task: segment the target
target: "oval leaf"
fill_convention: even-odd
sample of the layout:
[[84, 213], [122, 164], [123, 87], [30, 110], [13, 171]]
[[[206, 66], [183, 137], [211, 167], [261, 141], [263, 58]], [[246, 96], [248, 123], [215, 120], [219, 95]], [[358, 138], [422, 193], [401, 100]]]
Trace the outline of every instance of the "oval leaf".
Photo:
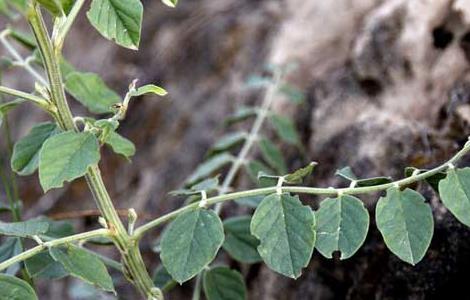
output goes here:
[[468, 226], [470, 226], [470, 168], [465, 168], [463, 169], [451, 169], [449, 170], [445, 179], [439, 182], [439, 193], [444, 204], [459, 221]]
[[45, 192], [52, 188], [62, 187], [65, 181], [70, 181], [82, 176], [86, 173], [89, 166], [98, 163], [100, 157], [98, 141], [94, 135], [90, 133], [84, 133], [66, 132], [54, 136], [48, 139], [44, 144], [40, 153], [39, 164], [39, 177], [41, 185]]
[[101, 288], [106, 291], [114, 292], [114, 288], [112, 280], [104, 264], [99, 257], [87, 251], [73, 245], [69, 245], [64, 247], [54, 247], [49, 249], [49, 253], [53, 259], [61, 263], [65, 270], [69, 272], [73, 276]]
[[134, 155], [136, 151], [135, 144], [134, 146], [133, 142], [119, 134], [113, 131], [111, 132], [110, 132], [106, 140], [106, 144], [108, 144], [116, 154], [119, 154], [123, 156], [128, 159]]
[[24, 281], [20, 279], [10, 275], [0, 274], [0, 299], [11, 300], [37, 300], [38, 298], [35, 292], [31, 286]]
[[296, 278], [300, 276], [302, 268], [307, 266], [310, 260], [313, 250], [315, 242], [315, 217], [310, 207], [302, 205], [298, 197], [285, 193], [281, 195], [275, 194], [267, 196], [257, 208], [252, 219], [251, 226], [251, 233], [261, 241], [258, 251], [265, 262], [271, 269], [284, 275], [292, 278]]
[[381, 197], [377, 203], [376, 212], [376, 224], [384, 239], [385, 243], [390, 250], [402, 260], [414, 265], [420, 261], [424, 256], [430, 244], [433, 235], [434, 223], [431, 209], [429, 205], [425, 203], [424, 197], [414, 190], [408, 189], [401, 191], [395, 187], [387, 189], [386, 197]]
[[224, 221], [225, 239], [223, 246], [224, 250], [228, 252], [234, 259], [244, 263], [255, 263], [262, 260], [258, 253], [257, 248], [259, 241], [251, 234], [250, 230], [251, 216], [242, 216], [238, 217], [230, 218]]
[[214, 259], [224, 240], [223, 226], [219, 217], [212, 210], [198, 209], [181, 214], [173, 221], [165, 231], [162, 238], [161, 245], [161, 259], [163, 264], [173, 278], [181, 284], [195, 276], [197, 274]]
[[203, 282], [203, 286], [205, 295], [208, 300], [242, 300], [246, 299], [247, 293], [245, 283], [242, 275], [238, 272], [227, 267], [220, 266], [212, 268], [204, 273]]
[[15, 144], [11, 160], [11, 166], [14, 171], [21, 175], [29, 175], [35, 172], [38, 167], [39, 157], [39, 153], [44, 142], [50, 137], [60, 132], [55, 123], [41, 123], [32, 128], [29, 134], [21, 139]]
[[87, 16], [91, 24], [107, 39], [114, 40], [117, 44], [130, 49], [137, 50], [139, 45], [140, 40], [143, 11], [143, 6], [139, 0], [93, 0], [90, 9], [87, 13]]
[[363, 203], [355, 197], [348, 195], [343, 195], [337, 198], [328, 198], [321, 202], [319, 210], [315, 213], [317, 222], [317, 239], [315, 247], [321, 254], [327, 258], [331, 258], [334, 251], [341, 251], [341, 259], [346, 259], [352, 256], [359, 248], [363, 243], [367, 234], [369, 226], [369, 214]]

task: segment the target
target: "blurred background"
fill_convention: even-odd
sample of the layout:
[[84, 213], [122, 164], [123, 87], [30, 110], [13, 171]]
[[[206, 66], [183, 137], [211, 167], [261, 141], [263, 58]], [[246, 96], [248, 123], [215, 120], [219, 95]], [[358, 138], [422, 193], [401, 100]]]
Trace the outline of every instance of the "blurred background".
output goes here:
[[[80, 70], [99, 73], [110, 87], [124, 95], [130, 82], [137, 77], [140, 83], [156, 83], [170, 91], [166, 99], [150, 96], [134, 101], [119, 131], [137, 145], [137, 152], [131, 163], [107, 150], [103, 151], [102, 169], [106, 183], [117, 207], [123, 210], [123, 219], [129, 206], [135, 208], [142, 223], [181, 206], [185, 199], [169, 197], [168, 192], [178, 188], [204, 158], [211, 144], [228, 131], [220, 124], [241, 105], [261, 105], [264, 93], [262, 89], [251, 89], [247, 81], [250, 76], [264, 74], [267, 65], [297, 65], [285, 80], [305, 95], [305, 102], [296, 106], [283, 95], [277, 96], [273, 111], [294, 119], [304, 150], [280, 143], [290, 171], [314, 160], [319, 164], [308, 184], [318, 186], [346, 185], [334, 175], [336, 169], [349, 165], [361, 177], [384, 175], [401, 178], [405, 167], [429, 168], [444, 161], [466, 142], [469, 134], [470, 106], [470, 0], [182, 0], [176, 9], [171, 9], [154, 0], [144, 0], [144, 23], [140, 50], [136, 52], [118, 47], [101, 37], [89, 24], [82, 12], [66, 43], [64, 56]], [[276, 274], [261, 264], [241, 265], [222, 253], [217, 260], [242, 271], [247, 281], [250, 299], [432, 299], [464, 293], [470, 272], [470, 231], [452, 217], [440, 203], [435, 193], [426, 185], [417, 185], [432, 206], [435, 222], [434, 238], [426, 257], [415, 268], [402, 262], [387, 250], [373, 221], [365, 244], [354, 257], [345, 261], [324, 259], [317, 251], [302, 277], [295, 281]], [[96, 227], [97, 212], [84, 180], [78, 180], [62, 189], [43, 194], [36, 175], [18, 179], [25, 217], [44, 215], [56, 220], [71, 219], [77, 231]], [[115, 299], [69, 279], [39, 283], [41, 299]], [[45, 120], [47, 116], [29, 106], [21, 106], [9, 115], [10, 126], [15, 140], [27, 133], [35, 122]], [[154, 245], [161, 231], [155, 230], [142, 241], [145, 260], [151, 273], [160, 263]], [[31, 89], [31, 78], [23, 71], [15, 70], [3, 74], [3, 85], [25, 90]], [[193, 281], [171, 290], [167, 299], [190, 299]], [[120, 299], [137, 299], [135, 292], [121, 277], [116, 278]], [[245, 213], [249, 209], [232, 203], [224, 207], [223, 217]], [[242, 171], [233, 184], [236, 189], [254, 186]], [[360, 196], [366, 202], [373, 220], [377, 195]], [[96, 247], [102, 254], [117, 257], [112, 247]], [[301, 196], [304, 202], [316, 207], [320, 198]], [[86, 114], [85, 110], [70, 99], [73, 113]], [[268, 124], [262, 131], [267, 135], [274, 135]], [[250, 156], [260, 156], [255, 149]], [[240, 126], [249, 129], [249, 122]]]

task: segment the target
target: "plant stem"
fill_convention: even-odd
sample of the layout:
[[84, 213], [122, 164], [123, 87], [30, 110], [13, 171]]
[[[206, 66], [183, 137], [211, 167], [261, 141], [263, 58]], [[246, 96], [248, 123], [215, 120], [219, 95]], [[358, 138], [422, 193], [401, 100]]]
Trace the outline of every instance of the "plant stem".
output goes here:
[[[278, 187], [276, 186], [249, 190], [237, 192], [211, 197], [207, 199], [207, 205], [211, 205], [241, 198], [275, 193], [279, 188], [284, 192], [308, 194], [331, 196], [335, 196], [341, 194], [348, 194], [352, 195], [359, 194], [363, 194], [382, 191], [395, 186], [400, 187], [406, 186], [425, 179], [446, 170], [457, 162], [466, 154], [470, 151], [470, 142], [467, 142], [463, 148], [459, 151], [448, 161], [428, 171], [408, 177], [389, 183], [379, 185], [363, 187], [333, 188], [335, 187], [324, 188], [299, 186], [286, 186]], [[200, 205], [197, 201], [167, 214], [145, 224], [136, 229], [134, 233], [135, 239], [140, 239], [145, 233], [153, 228], [169, 221], [188, 210], [195, 209]]]
[[[85, 177], [99, 209], [105, 219], [112, 234], [112, 238], [121, 253], [125, 273], [130, 281], [136, 286], [142, 295], [148, 299], [163, 299], [163, 295], [159, 289], [155, 287], [149, 275], [140, 253], [138, 245], [138, 241], [134, 240], [127, 232], [114, 206], [102, 179], [99, 167], [95, 165], [89, 168]], [[36, 40], [43, 59], [50, 85], [52, 100], [57, 109], [57, 122], [63, 130], [69, 130], [78, 131], [73, 121], [73, 117], [65, 97], [65, 93], [61, 74], [58, 63], [61, 57], [60, 49], [54, 48], [47, 32], [41, 12], [36, 2], [30, 5], [28, 13], [28, 19]]]
[[110, 230], [101, 228], [103, 229], [99, 229], [66, 237], [52, 240], [44, 243], [32, 248], [1, 263], [0, 264], [0, 272], [14, 264], [21, 262], [39, 253], [46, 249], [59, 246], [65, 244], [83, 240], [91, 239], [92, 238], [110, 236]]

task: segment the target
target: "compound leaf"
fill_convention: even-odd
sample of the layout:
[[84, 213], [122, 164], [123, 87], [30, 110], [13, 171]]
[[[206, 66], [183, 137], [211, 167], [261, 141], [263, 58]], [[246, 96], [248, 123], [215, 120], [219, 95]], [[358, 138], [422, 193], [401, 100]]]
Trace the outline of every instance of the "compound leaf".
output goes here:
[[261, 241], [258, 247], [258, 252], [268, 266], [275, 271], [291, 278], [299, 278], [302, 268], [306, 267], [310, 259], [313, 252], [316, 236], [314, 228], [315, 224], [315, 217], [313, 212], [310, 207], [302, 205], [298, 197], [285, 193], [281, 195], [273, 194], [268, 196], [263, 200], [254, 213], [251, 224], [251, 233]]
[[205, 295], [208, 300], [242, 300], [246, 299], [247, 293], [245, 283], [243, 277], [239, 272], [224, 266], [219, 266], [210, 269], [204, 273], [203, 282], [203, 286]]
[[56, 135], [48, 139], [44, 144], [40, 153], [39, 164], [39, 177], [41, 185], [45, 191], [55, 188], [63, 186], [64, 181], [71, 181], [82, 176], [86, 173], [89, 166], [98, 163], [100, 157], [98, 141], [92, 133], [76, 133], [71, 131]]
[[90, 9], [87, 13], [87, 16], [91, 24], [106, 38], [110, 40], [114, 40], [117, 44], [130, 49], [137, 50], [140, 42], [141, 29], [143, 14], [143, 6], [139, 0], [93, 0]]
[[363, 203], [355, 197], [348, 195], [342, 195], [337, 198], [328, 198], [321, 202], [319, 210], [315, 213], [317, 222], [317, 239], [315, 247], [322, 255], [328, 258], [332, 258], [333, 251], [341, 251], [341, 259], [346, 259], [352, 256], [359, 248], [363, 243], [367, 234], [369, 226], [369, 214]]
[[259, 245], [259, 241], [251, 234], [250, 230], [251, 216], [241, 216], [227, 219], [224, 221], [225, 239], [224, 243], [222, 247], [226, 251], [236, 260], [245, 263], [255, 263], [262, 260], [257, 250], [257, 246]]
[[39, 154], [43, 144], [48, 138], [60, 132], [56, 124], [52, 123], [41, 123], [32, 128], [29, 134], [24, 137], [17, 142], [14, 147], [11, 159], [11, 166], [14, 171], [21, 175], [29, 175], [35, 172], [38, 167], [39, 161]]
[[379, 199], [376, 209], [376, 224], [384, 239], [386, 245], [394, 254], [404, 261], [414, 265], [420, 261], [424, 256], [430, 244], [433, 235], [434, 223], [431, 209], [429, 205], [425, 203], [424, 197], [417, 192], [408, 188], [401, 192], [397, 187], [392, 187], [387, 190], [386, 196]]
[[214, 259], [224, 240], [224, 235], [222, 222], [215, 212], [211, 210], [201, 209], [197, 209], [182, 214], [175, 219], [164, 232], [161, 243], [161, 252], [160, 256], [163, 264], [174, 279], [181, 284], [195, 276], [197, 274]]

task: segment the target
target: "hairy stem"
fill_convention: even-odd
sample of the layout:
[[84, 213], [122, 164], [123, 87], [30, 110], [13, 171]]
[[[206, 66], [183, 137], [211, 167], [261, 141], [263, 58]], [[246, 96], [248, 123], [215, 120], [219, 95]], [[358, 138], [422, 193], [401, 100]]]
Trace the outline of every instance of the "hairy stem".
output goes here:
[[[284, 186], [278, 187], [276, 186], [249, 190], [237, 192], [211, 197], [206, 200], [207, 205], [211, 205], [241, 198], [253, 196], [264, 195], [274, 193], [279, 189], [285, 192], [308, 194], [331, 196], [335, 196], [341, 194], [362, 194], [383, 191], [391, 187], [403, 187], [421, 181], [438, 173], [445, 171], [456, 163], [466, 154], [470, 151], [470, 142], [467, 142], [463, 148], [459, 151], [448, 161], [428, 171], [410, 176], [393, 182], [374, 186], [360, 187], [336, 188], [332, 187], [324, 188], [300, 186]], [[158, 218], [143, 225], [136, 229], [134, 233], [135, 239], [140, 239], [145, 233], [153, 228], [169, 221], [181, 214], [187, 211], [198, 207], [200, 203], [196, 202], [183, 207]]]
[[[142, 295], [148, 299], [163, 299], [162, 293], [159, 289], [155, 288], [141, 257], [138, 245], [127, 232], [120, 218], [105, 186], [98, 166], [94, 165], [89, 168], [85, 177], [99, 209], [105, 219], [112, 234], [112, 238], [121, 253], [124, 269], [127, 276], [138, 289]], [[66, 100], [62, 77], [58, 63], [61, 57], [60, 49], [54, 47], [47, 31], [41, 12], [37, 3], [33, 3], [30, 8], [28, 14], [28, 19], [33, 32], [37, 41], [40, 52], [41, 52], [48, 78], [52, 100], [57, 109], [57, 122], [63, 130], [69, 130], [78, 131], [73, 120], [73, 116]]]

